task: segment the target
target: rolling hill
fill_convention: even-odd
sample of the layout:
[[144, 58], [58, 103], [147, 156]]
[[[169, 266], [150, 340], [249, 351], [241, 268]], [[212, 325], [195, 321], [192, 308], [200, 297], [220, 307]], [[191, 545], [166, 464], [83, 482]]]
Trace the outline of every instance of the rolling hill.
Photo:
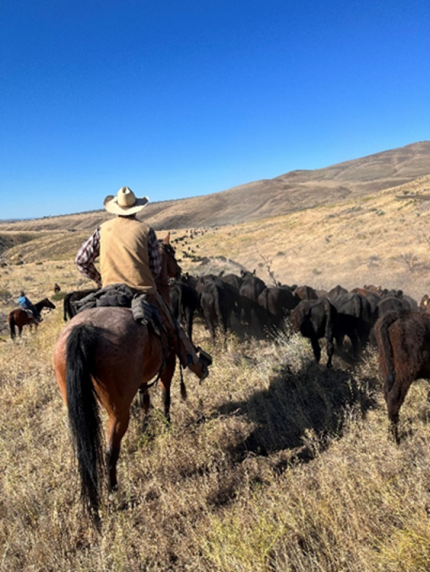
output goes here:
[[[399, 186], [430, 173], [430, 141], [423, 141], [403, 147], [340, 163], [323, 169], [292, 171], [272, 179], [256, 181], [213, 194], [185, 199], [150, 203], [142, 215], [156, 229], [183, 229], [197, 227], [209, 227], [241, 223], [289, 213], [325, 204], [336, 203], [360, 197], [386, 189]], [[7, 222], [0, 222], [0, 231], [85, 230], [91, 229], [110, 217], [104, 210], [33, 220]], [[100, 197], [101, 203], [104, 197]]]
[[[275, 180], [268, 183], [262, 196], [253, 191], [261, 182], [202, 198], [151, 204], [144, 212], [145, 217], [158, 231], [159, 236], [169, 229], [183, 270], [198, 274], [224, 270], [235, 272], [244, 267], [253, 270], [269, 284], [275, 279], [288, 284], [308, 284], [321, 289], [329, 289], [338, 284], [348, 288], [370, 283], [403, 290], [417, 299], [430, 291], [430, 225], [430, 175], [414, 176], [430, 167], [430, 143], [419, 143], [404, 148], [345, 163], [318, 171], [295, 174], [301, 181], [294, 192], [286, 193], [291, 199], [266, 213], [267, 205], [281, 199], [280, 182]], [[74, 215], [0, 224], [0, 277], [3, 289], [11, 294], [26, 281], [28, 273], [37, 270], [38, 280], [26, 286], [33, 297], [45, 296], [55, 282], [62, 284], [69, 282], [72, 289], [86, 287], [89, 283], [74, 269], [73, 260], [80, 245], [97, 225], [110, 216], [102, 210]], [[240, 196], [243, 204], [241, 217], [251, 219], [238, 223], [234, 210], [239, 211]], [[210, 205], [224, 197], [218, 213]], [[188, 223], [184, 229], [173, 224], [179, 218]], [[7, 295], [1, 306], [9, 307], [11, 300]], [[350, 189], [342, 193], [332, 190], [340, 186]], [[257, 198], [259, 202], [251, 218], [251, 203], [257, 204]], [[223, 212], [223, 225], [215, 224]], [[206, 219], [207, 225], [190, 224]], [[292, 173], [284, 176], [283, 180], [292, 180]], [[390, 183], [396, 183], [389, 188], [379, 188]], [[330, 188], [332, 192], [322, 192], [323, 187]]]

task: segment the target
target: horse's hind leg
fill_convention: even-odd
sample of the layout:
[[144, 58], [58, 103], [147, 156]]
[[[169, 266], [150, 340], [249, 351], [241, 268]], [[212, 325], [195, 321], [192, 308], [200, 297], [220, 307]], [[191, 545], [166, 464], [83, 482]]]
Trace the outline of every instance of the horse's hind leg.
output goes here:
[[128, 427], [129, 421], [129, 411], [128, 413], [120, 419], [112, 417], [109, 418], [108, 431], [108, 437], [106, 455], [106, 461], [108, 481], [108, 487], [110, 491], [117, 489], [117, 474], [116, 467], [120, 452], [121, 441]]

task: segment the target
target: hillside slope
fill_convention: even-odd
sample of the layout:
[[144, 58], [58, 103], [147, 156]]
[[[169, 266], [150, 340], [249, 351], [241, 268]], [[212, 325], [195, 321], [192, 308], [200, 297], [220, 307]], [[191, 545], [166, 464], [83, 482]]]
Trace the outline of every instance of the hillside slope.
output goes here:
[[[200, 274], [224, 270], [238, 273], [240, 268], [254, 269], [270, 285], [274, 278], [286, 284], [308, 284], [316, 288], [329, 289], [340, 283], [347, 288], [372, 283], [390, 288], [400, 288], [417, 299], [430, 291], [430, 199], [430, 174], [401, 186], [364, 196], [261, 220], [207, 229], [170, 229], [177, 256], [184, 271]], [[17, 244], [2, 254], [8, 266], [0, 270], [3, 287], [10, 290], [15, 281], [23, 283], [35, 264], [42, 273], [47, 273], [46, 281], [40, 276], [42, 289], [36, 288], [34, 295], [43, 297], [54, 282], [64, 283], [62, 267], [69, 277], [74, 276], [75, 286], [85, 287], [86, 281], [72, 265], [79, 245], [88, 237], [88, 231], [62, 232], [57, 231], [34, 233], [34, 239], [24, 244]], [[158, 235], [163, 238], [165, 230], [159, 230]]]
[[[155, 229], [209, 227], [234, 224], [285, 214], [299, 210], [361, 197], [381, 190], [395, 187], [409, 182], [420, 177], [430, 174], [430, 141], [426, 141], [337, 164], [323, 169], [311, 170], [293, 171], [269, 180], [261, 180], [242, 185], [219, 193], [179, 200], [150, 203], [141, 216], [148, 220]], [[0, 231], [69, 230], [90, 230], [110, 217], [104, 210], [84, 213], [26, 221], [0, 222]], [[104, 197], [100, 197], [101, 204]]]

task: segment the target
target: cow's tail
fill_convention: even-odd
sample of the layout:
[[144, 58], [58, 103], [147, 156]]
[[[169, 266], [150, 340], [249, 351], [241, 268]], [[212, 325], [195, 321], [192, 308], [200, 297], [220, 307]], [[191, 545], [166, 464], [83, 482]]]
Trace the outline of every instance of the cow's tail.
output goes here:
[[395, 310], [386, 314], [381, 320], [377, 328], [377, 339], [380, 359], [384, 364], [384, 368], [386, 372], [385, 380], [384, 381], [385, 391], [389, 393], [393, 387], [395, 382], [395, 372], [393, 351], [388, 330], [391, 325], [399, 318], [399, 314]]
[[361, 296], [357, 294], [358, 295], [354, 295], [353, 300], [354, 303], [355, 317], [360, 318], [362, 317], [363, 309], [363, 304]]
[[328, 298], [325, 298], [323, 304], [326, 316], [326, 320], [324, 337], [328, 343], [332, 343], [334, 335], [334, 331], [336, 315], [336, 310], [334, 306], [330, 302]]
[[215, 311], [217, 316], [218, 324], [222, 327], [225, 332], [227, 328], [227, 319], [223, 312], [222, 311], [220, 301], [221, 294], [219, 289], [217, 287], [216, 290], [216, 294], [214, 297]]
[[102, 477], [104, 473], [104, 463], [101, 434], [101, 424], [97, 398], [93, 382], [95, 377], [94, 358], [97, 341], [97, 333], [95, 327], [85, 324], [81, 324], [72, 329], [67, 342], [66, 357], [66, 379], [68, 412], [73, 444], [77, 458], [81, 482], [81, 494], [84, 505], [93, 519], [97, 521]]
[[16, 335], [16, 328], [15, 330], [16, 325], [13, 313], [10, 313], [8, 317], [8, 322], [10, 330], [10, 336], [12, 340], [15, 339]]
[[258, 304], [259, 304], [267, 311], [269, 310], [268, 303], [268, 294], [269, 292], [267, 288], [266, 289], [262, 291], [258, 298]]

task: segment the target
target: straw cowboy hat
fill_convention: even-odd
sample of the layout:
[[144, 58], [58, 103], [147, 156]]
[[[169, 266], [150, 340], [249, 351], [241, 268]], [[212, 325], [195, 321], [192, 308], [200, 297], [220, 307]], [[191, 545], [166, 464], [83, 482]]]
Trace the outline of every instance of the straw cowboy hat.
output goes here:
[[104, 201], [104, 207], [109, 213], [118, 215], [127, 216], [138, 213], [149, 203], [149, 197], [137, 198], [131, 189], [127, 187], [122, 187], [118, 192], [116, 196], [112, 195], [107, 196]]

